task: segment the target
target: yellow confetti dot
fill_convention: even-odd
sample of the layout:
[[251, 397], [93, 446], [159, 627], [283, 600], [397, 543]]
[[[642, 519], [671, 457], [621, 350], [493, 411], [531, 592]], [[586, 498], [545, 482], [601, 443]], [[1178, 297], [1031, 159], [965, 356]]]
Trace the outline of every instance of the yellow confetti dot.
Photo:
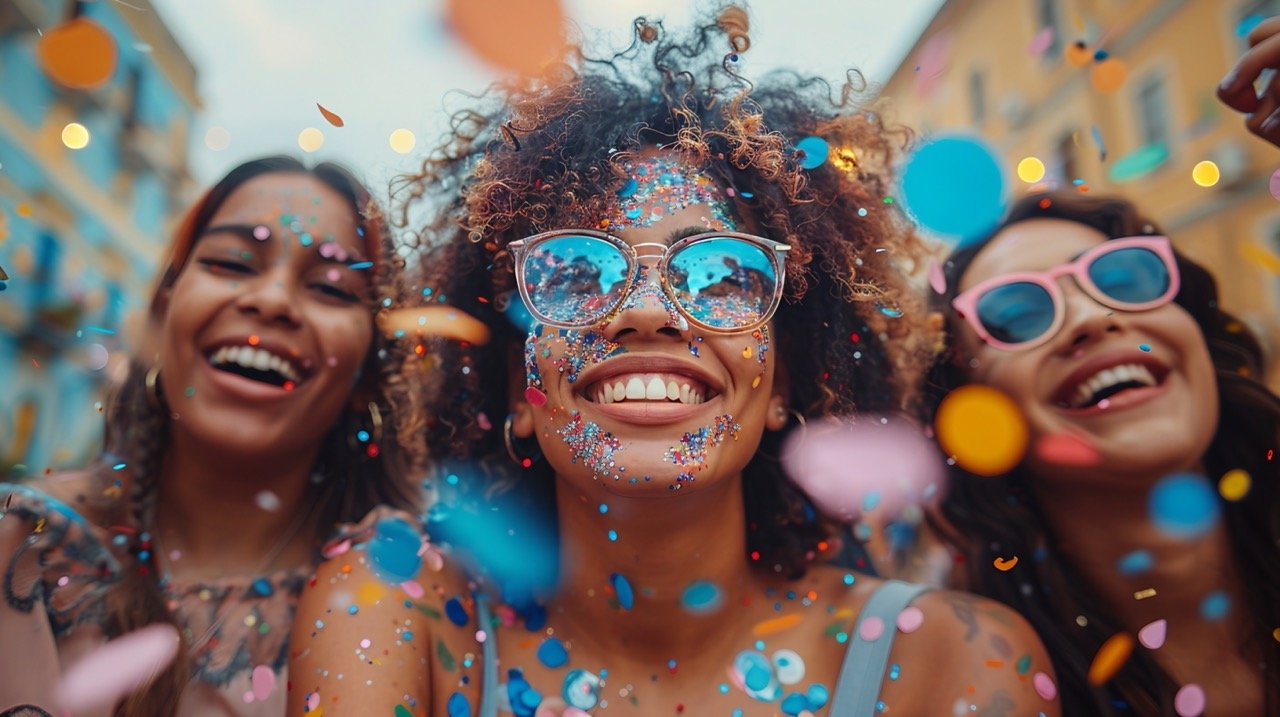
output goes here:
[[1040, 181], [1044, 176], [1046, 171], [1044, 163], [1038, 157], [1026, 157], [1020, 161], [1017, 167], [1017, 174], [1020, 180], [1029, 184], [1033, 184]]
[[743, 359], [750, 359], [754, 355], [752, 348], [748, 346], [743, 349], [742, 353]]
[[1262, 268], [1280, 277], [1280, 257], [1255, 244], [1250, 243], [1246, 243], [1241, 245], [1239, 250], [1241, 255], [1246, 259], [1256, 264]]
[[1014, 402], [1000, 391], [986, 386], [970, 385], [955, 390], [945, 398], [938, 410], [935, 426], [937, 437], [944, 451], [953, 458], [959, 466], [977, 475], [994, 476], [1007, 472], [1020, 462], [1026, 451], [1028, 443], [1028, 431], [1021, 413]]
[[373, 581], [368, 581], [357, 590], [356, 603], [362, 606], [367, 606], [372, 605], [380, 601], [387, 593], [386, 589], [378, 583]]
[[30, 218], [33, 214], [33, 210], [30, 204], [23, 203], [18, 205], [15, 209], [18, 216], [24, 218]]
[[752, 384], [752, 388], [758, 388], [761, 382], [762, 377], [758, 375], [753, 378]]
[[82, 149], [88, 145], [90, 141], [90, 134], [87, 128], [80, 123], [72, 122], [64, 126], [61, 133], [61, 141], [67, 148], [75, 150]]
[[1224, 474], [1219, 482], [1218, 489], [1223, 498], [1229, 501], [1238, 501], [1247, 495], [1251, 486], [1251, 477], [1246, 471], [1239, 469], [1233, 469]]
[[1134, 645], [1134, 639], [1126, 633], [1117, 633], [1107, 640], [1098, 651], [1093, 660], [1088, 672], [1088, 682], [1095, 686], [1101, 686], [1110, 680], [1124, 665], [1131, 655]]
[[406, 154], [414, 149], [416, 142], [416, 138], [413, 132], [407, 129], [400, 128], [393, 131], [389, 138], [389, 144], [392, 150], [399, 154]]
[[1276, 628], [1272, 633], [1273, 638], [1278, 642], [1280, 642], [1280, 628]]
[[1206, 160], [1200, 162], [1195, 165], [1192, 171], [1192, 180], [1199, 186], [1208, 188], [1214, 186], [1219, 182], [1220, 176], [1220, 171], [1217, 165], [1213, 161]]
[[324, 145], [324, 134], [317, 128], [308, 127], [301, 131], [298, 136], [298, 145], [304, 152], [311, 153], [319, 150]]

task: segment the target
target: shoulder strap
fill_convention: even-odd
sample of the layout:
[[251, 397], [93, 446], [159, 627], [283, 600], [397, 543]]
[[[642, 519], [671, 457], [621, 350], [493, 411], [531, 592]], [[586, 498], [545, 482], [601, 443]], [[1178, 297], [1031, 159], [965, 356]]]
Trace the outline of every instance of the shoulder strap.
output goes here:
[[491, 616], [487, 597], [478, 591], [475, 595], [480, 629], [486, 630], [486, 638], [482, 646], [483, 668], [483, 683], [481, 687], [481, 699], [479, 707], [478, 717], [497, 717], [499, 681], [498, 679], [496, 633]]
[[[849, 646], [836, 686], [830, 713], [831, 717], [874, 717], [876, 704], [887, 667], [889, 656], [897, 630], [896, 625], [898, 615], [919, 595], [928, 590], [929, 586], [912, 584], [889, 579], [876, 590], [863, 608], [849, 637]], [[862, 625], [872, 619], [880, 620], [884, 628], [875, 640], [865, 640], [861, 637]]]

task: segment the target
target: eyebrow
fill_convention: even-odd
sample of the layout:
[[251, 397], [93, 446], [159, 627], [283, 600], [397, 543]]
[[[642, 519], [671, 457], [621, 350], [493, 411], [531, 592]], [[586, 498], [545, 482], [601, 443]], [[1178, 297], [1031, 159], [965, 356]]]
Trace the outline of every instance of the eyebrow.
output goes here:
[[[197, 237], [196, 242], [200, 239], [211, 234], [230, 234], [253, 244], [261, 242], [254, 235], [255, 228], [266, 225], [228, 224], [209, 226]], [[362, 254], [343, 247], [348, 257], [348, 261], [341, 261], [333, 257], [327, 257], [318, 252], [319, 242], [310, 247], [305, 248], [316, 250], [312, 252], [323, 264], [335, 264], [359, 270], [372, 267], [372, 263], [365, 259]], [[277, 238], [277, 233], [268, 228], [270, 232], [268, 239]]]
[[707, 233], [711, 230], [703, 226], [691, 226], [674, 229], [664, 240], [667, 245], [671, 245], [682, 239], [699, 234]]

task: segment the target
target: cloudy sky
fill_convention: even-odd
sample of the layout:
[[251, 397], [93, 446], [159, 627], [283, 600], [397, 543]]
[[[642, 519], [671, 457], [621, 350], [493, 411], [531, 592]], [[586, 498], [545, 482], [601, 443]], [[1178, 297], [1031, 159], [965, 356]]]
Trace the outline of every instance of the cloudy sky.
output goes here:
[[[309, 126], [323, 131], [324, 144], [314, 157], [339, 160], [351, 166], [378, 190], [396, 173], [414, 166], [413, 158], [435, 144], [443, 129], [451, 90], [477, 91], [498, 76], [443, 29], [444, 0], [151, 0], [196, 65], [205, 108], [192, 133], [191, 160], [198, 181], [209, 183], [241, 159], [266, 153], [299, 151], [298, 134]], [[840, 81], [849, 65], [859, 67], [873, 79], [887, 79], [943, 0], [897, 0], [890, 11], [885, 0], [756, 0], [751, 6], [752, 48], [742, 59], [745, 74], [786, 66]], [[630, 38], [630, 21], [639, 15], [663, 19], [668, 28], [687, 26], [695, 14], [689, 0], [564, 0], [565, 12], [586, 36], [620, 49]], [[417, 149], [403, 156], [390, 149], [389, 135], [401, 127], [417, 135]], [[331, 127], [316, 108], [318, 102], [344, 119], [344, 128]], [[213, 127], [226, 146], [212, 150], [205, 139]]]

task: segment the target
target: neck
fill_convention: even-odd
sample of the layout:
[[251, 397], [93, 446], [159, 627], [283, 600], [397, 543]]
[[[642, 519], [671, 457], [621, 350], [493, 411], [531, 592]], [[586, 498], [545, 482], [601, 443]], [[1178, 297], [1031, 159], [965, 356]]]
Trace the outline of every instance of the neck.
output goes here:
[[[650, 670], [657, 661], [664, 670], [671, 655], [710, 654], [723, 636], [732, 633], [725, 621], [744, 597], [761, 594], [746, 559], [745, 514], [740, 477], [664, 498], [625, 498], [597, 490], [576, 492], [566, 480], [556, 479], [559, 520], [561, 581], [558, 590], [560, 607], [553, 602], [551, 609], [573, 639], [600, 647], [613, 657], [624, 655]], [[684, 602], [687, 589], [695, 582], [709, 583], [722, 606], [707, 612], [691, 611]], [[635, 598], [629, 611], [618, 609], [613, 575], [625, 576]], [[681, 630], [670, 629], [674, 615], [694, 616], [681, 622]], [[607, 503], [607, 513], [601, 514], [600, 503]], [[610, 540], [610, 531], [616, 531], [617, 541]], [[707, 590], [689, 596], [706, 596]]]
[[[1112, 476], [1105, 500], [1098, 500], [1097, 483], [1057, 489], [1041, 487], [1038, 492], [1057, 549], [1082, 577], [1092, 593], [1101, 598], [1106, 613], [1132, 634], [1159, 618], [1179, 626], [1178, 640], [1202, 645], [1212, 638], [1219, 644], [1237, 645], [1231, 636], [1243, 627], [1249, 613], [1236, 571], [1226, 526], [1220, 521], [1205, 533], [1190, 539], [1176, 538], [1157, 528], [1149, 519], [1149, 491], [1166, 472], [1160, 474]], [[1218, 593], [1225, 597], [1232, 608], [1225, 618], [1214, 621], [1201, 616], [1208, 598]], [[1203, 474], [1202, 468], [1190, 472]]]
[[159, 467], [158, 486], [152, 529], [171, 571], [183, 577], [245, 575], [303, 563], [312, 558], [316, 515], [307, 515], [309, 479], [319, 448], [300, 454], [248, 456], [203, 445], [175, 430]]

